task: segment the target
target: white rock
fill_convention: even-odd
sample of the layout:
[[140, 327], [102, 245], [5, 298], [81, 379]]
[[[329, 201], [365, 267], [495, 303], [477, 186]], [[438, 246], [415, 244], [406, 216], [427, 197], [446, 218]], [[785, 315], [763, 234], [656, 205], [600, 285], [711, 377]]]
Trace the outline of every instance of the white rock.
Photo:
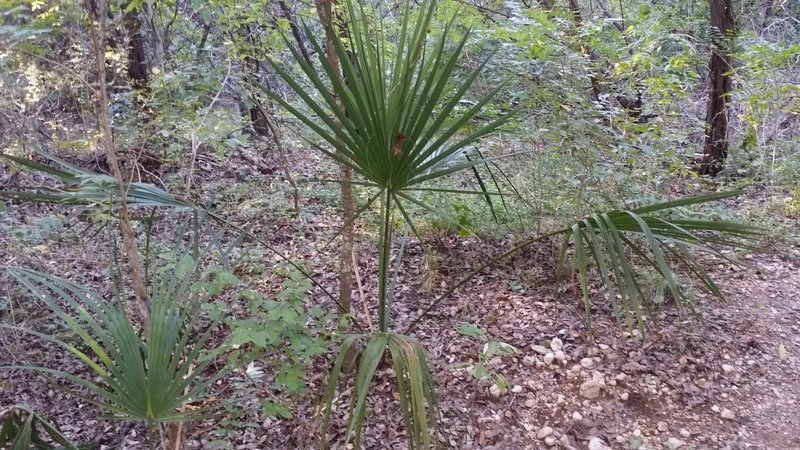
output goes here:
[[552, 435], [554, 430], [551, 427], [547, 426], [543, 426], [537, 433], [536, 437], [541, 440], [546, 438], [547, 437]]
[[520, 385], [515, 385], [511, 390], [512, 393], [518, 394], [522, 392], [523, 391], [523, 387]]
[[720, 407], [718, 405], [714, 404], [713, 406], [712, 404], [711, 410], [716, 413], [719, 413], [720, 411]]
[[579, 422], [583, 420], [583, 417], [581, 413], [576, 411], [572, 415], [572, 419], [577, 422]]
[[681, 429], [679, 433], [684, 438], [689, 438], [691, 437], [691, 433], [689, 430], [685, 429]]
[[533, 351], [539, 354], [543, 355], [549, 352], [549, 351], [546, 347], [539, 345], [532, 345], [531, 348]]
[[724, 373], [730, 373], [734, 371], [735, 370], [734, 366], [727, 364], [723, 364], [721, 367]]
[[729, 409], [724, 407], [720, 413], [720, 415], [723, 419], [730, 420], [734, 420], [735, 418], [735, 413]]
[[566, 357], [565, 353], [561, 350], [559, 350], [555, 352], [555, 359], [556, 359], [560, 361], [566, 361]]
[[666, 441], [665, 445], [668, 449], [673, 450], [679, 449], [679, 448], [683, 447], [685, 443], [682, 440], [675, 437], [671, 437]]
[[593, 358], [583, 358], [580, 360], [580, 364], [583, 368], [587, 369], [591, 369], [594, 368], [596, 364]]
[[602, 374], [598, 372], [594, 372], [592, 379], [585, 382], [581, 385], [579, 390], [581, 395], [585, 398], [590, 399], [595, 399], [600, 396], [602, 391], [605, 387], [605, 383], [604, 378]]
[[623, 401], [627, 401], [629, 397], [629, 393], [627, 392], [622, 392], [620, 395], [620, 399]]
[[597, 437], [592, 437], [589, 442], [588, 449], [589, 450], [611, 450], [611, 449], [601, 438]]
[[554, 446], [556, 443], [557, 442], [555, 437], [553, 436], [547, 436], [544, 440], [545, 444], [548, 446]]
[[552, 353], [548, 353], [544, 355], [543, 359], [544, 363], [548, 365], [552, 364], [555, 359], [555, 355]]
[[489, 389], [489, 391], [490, 395], [494, 398], [498, 398], [502, 396], [503, 395], [503, 391], [501, 390], [497, 384], [492, 384], [492, 385]]
[[551, 341], [550, 346], [551, 350], [555, 352], [563, 349], [563, 343], [560, 338], [555, 337]]
[[657, 425], [657, 430], [660, 432], [665, 432], [669, 430], [669, 426], [666, 422], [662, 421], [659, 421]]
[[530, 367], [535, 366], [537, 360], [535, 356], [529, 355], [528, 355], [523, 358], [523, 364], [526, 366]]

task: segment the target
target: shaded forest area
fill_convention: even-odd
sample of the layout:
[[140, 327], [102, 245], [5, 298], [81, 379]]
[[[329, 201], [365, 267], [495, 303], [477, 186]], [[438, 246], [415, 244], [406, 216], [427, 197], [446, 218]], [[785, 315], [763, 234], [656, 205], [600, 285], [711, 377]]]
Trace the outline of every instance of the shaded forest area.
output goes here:
[[15, 449], [384, 449], [800, 449], [800, 3], [788, 0], [426, 0], [411, 2], [335, 0], [83, 0], [0, 0], [0, 447]]

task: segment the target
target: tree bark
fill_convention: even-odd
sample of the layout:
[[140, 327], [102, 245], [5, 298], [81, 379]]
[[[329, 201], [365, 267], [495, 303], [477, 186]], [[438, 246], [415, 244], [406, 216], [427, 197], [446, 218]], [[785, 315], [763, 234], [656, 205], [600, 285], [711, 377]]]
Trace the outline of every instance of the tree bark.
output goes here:
[[707, 109], [705, 139], [700, 173], [704, 175], [714, 176], [721, 170], [728, 153], [728, 112], [732, 88], [732, 80], [730, 72], [733, 68], [732, 45], [735, 32], [735, 25], [732, 8], [731, 0], [709, 0], [709, 5], [712, 33], [712, 49], [709, 67], [709, 81], [710, 89]]
[[[340, 185], [343, 210], [343, 221], [345, 229], [342, 234], [342, 244], [340, 250], [339, 279], [340, 284], [339, 291], [339, 306], [348, 313], [351, 311], [353, 281], [354, 227], [353, 221], [354, 215], [354, 208], [352, 186], [349, 182], [352, 178], [352, 170], [344, 165], [340, 165], [340, 171], [342, 179]], [[319, 18], [325, 30], [326, 58], [338, 76], [342, 77], [338, 56], [334, 47], [335, 31], [333, 17], [333, 7], [337, 0], [314, 0]]]
[[127, 191], [116, 154], [111, 126], [108, 117], [108, 98], [106, 89], [105, 52], [105, 20], [106, 4], [105, 0], [98, 0], [94, 6], [92, 0], [86, 0], [85, 8], [90, 19], [89, 28], [93, 46], [98, 85], [97, 93], [98, 115], [102, 144], [106, 153], [108, 164], [117, 183], [120, 193], [120, 215], [119, 220], [134, 291], [137, 300], [136, 305], [143, 332], [146, 336], [149, 330], [149, 321], [148, 294], [143, 276], [142, 265], [139, 257], [135, 234], [131, 225], [127, 203]]
[[304, 59], [309, 65], [313, 65], [313, 62], [304, 42], [302, 35], [290, 8], [288, 6], [284, 0], [279, 0], [278, 4], [281, 10], [281, 13], [284, 18], [289, 21], [290, 28], [293, 36]]
[[126, 13], [124, 17], [124, 26], [129, 38], [128, 51], [128, 66], [127, 71], [133, 87], [138, 90], [147, 89], [149, 82], [149, 69], [146, 58], [145, 46], [141, 26], [141, 22], [138, 13], [135, 9]]
[[[579, 50], [586, 58], [588, 63], [587, 68], [591, 85], [592, 93], [594, 94], [595, 100], [599, 102], [603, 91], [601, 84], [596, 74], [595, 67], [597, 59], [592, 49], [587, 45], [581, 42]], [[583, 21], [581, 9], [578, 0], [567, 0], [567, 5], [573, 16], [576, 28], [578, 31], [583, 25]], [[577, 34], [575, 39], [578, 39]]]

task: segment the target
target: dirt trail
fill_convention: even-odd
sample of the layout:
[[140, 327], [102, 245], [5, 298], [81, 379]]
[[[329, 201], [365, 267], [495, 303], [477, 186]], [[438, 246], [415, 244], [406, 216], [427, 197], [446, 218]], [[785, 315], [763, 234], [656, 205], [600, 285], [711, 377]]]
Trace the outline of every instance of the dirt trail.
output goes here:
[[[748, 342], [762, 351], [763, 377], [742, 389], [737, 397], [742, 418], [741, 429], [753, 437], [742, 441], [751, 446], [769, 449], [800, 449], [800, 266], [774, 258], [759, 260], [756, 264], [759, 274], [755, 276], [749, 273], [727, 286], [734, 319], [739, 319], [743, 322], [753, 321]], [[747, 359], [740, 357], [748, 367], [753, 360], [759, 365], [759, 359]]]

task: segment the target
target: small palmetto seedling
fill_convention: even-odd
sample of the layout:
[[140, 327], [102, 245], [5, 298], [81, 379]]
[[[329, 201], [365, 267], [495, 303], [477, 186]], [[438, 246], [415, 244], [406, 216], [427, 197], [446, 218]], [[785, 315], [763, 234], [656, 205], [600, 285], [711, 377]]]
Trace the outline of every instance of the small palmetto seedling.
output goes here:
[[113, 418], [138, 420], [147, 423], [152, 447], [156, 425], [168, 422], [195, 419], [207, 416], [213, 411], [207, 408], [182, 408], [186, 403], [203, 398], [206, 388], [229, 372], [229, 367], [205, 378], [205, 370], [214, 360], [214, 351], [206, 348], [214, 323], [202, 323], [198, 308], [199, 298], [197, 272], [186, 267], [197, 267], [196, 263], [188, 264], [184, 260], [183, 269], [179, 263], [172, 270], [164, 271], [157, 275], [152, 287], [150, 328], [145, 336], [141, 336], [128, 317], [121, 295], [114, 304], [104, 300], [97, 294], [71, 281], [34, 271], [20, 268], [7, 268], [8, 272], [49, 307], [78, 339], [76, 343], [28, 329], [1, 325], [6, 328], [14, 328], [53, 343], [66, 350], [98, 377], [99, 381], [62, 370], [35, 366], [13, 366], [64, 379], [88, 391], [88, 396], [68, 387], [63, 390], [110, 413]]
[[693, 308], [691, 300], [679, 283], [678, 277], [671, 268], [670, 260], [682, 265], [702, 282], [705, 288], [720, 300], [723, 294], [689, 250], [698, 249], [730, 261], [719, 249], [724, 247], [731, 248], [754, 249], [755, 241], [763, 236], [763, 230], [749, 225], [726, 221], [687, 219], [674, 215], [680, 208], [714, 201], [740, 194], [737, 192], [724, 192], [697, 196], [655, 204], [631, 210], [618, 210], [591, 215], [563, 230], [564, 240], [562, 259], [569, 243], [574, 243], [575, 262], [580, 278], [587, 327], [591, 330], [591, 308], [588, 285], [589, 261], [593, 261], [607, 291], [616, 319], [631, 331], [635, 326], [643, 333], [645, 312], [652, 304], [634, 270], [632, 256], [653, 269], [679, 307]]

